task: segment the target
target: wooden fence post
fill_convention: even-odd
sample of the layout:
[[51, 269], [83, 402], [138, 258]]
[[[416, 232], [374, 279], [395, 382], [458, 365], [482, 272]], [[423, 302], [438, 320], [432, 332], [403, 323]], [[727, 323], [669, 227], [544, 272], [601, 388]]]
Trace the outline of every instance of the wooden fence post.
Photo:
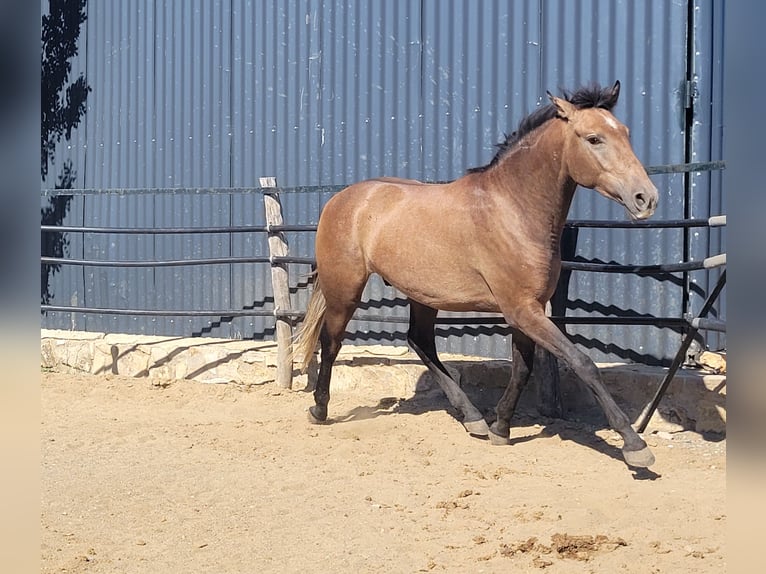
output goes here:
[[[268, 230], [268, 242], [271, 261], [271, 273], [275, 307], [277, 350], [277, 361], [276, 384], [282, 388], [291, 388], [293, 367], [292, 362], [292, 328], [290, 319], [277, 315], [278, 311], [291, 311], [287, 264], [274, 262], [273, 257], [284, 256], [288, 255], [288, 245], [282, 232]], [[264, 193], [265, 213], [267, 228], [283, 224], [283, 215], [275, 178], [260, 178], [261, 187], [268, 188]]]

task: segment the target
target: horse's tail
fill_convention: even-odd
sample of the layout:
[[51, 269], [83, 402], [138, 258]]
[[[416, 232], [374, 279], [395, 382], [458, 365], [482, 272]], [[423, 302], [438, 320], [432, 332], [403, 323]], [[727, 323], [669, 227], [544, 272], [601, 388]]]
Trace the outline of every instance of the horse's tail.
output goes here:
[[301, 372], [305, 372], [313, 354], [316, 349], [324, 319], [326, 308], [326, 301], [318, 281], [316, 281], [310, 298], [305, 316], [301, 325], [295, 337], [293, 348], [293, 357], [301, 364]]

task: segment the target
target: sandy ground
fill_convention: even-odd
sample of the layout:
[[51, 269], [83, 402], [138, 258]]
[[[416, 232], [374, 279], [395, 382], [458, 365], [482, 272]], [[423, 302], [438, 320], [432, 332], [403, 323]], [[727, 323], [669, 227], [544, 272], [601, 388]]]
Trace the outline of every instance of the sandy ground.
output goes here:
[[619, 437], [610, 430], [519, 414], [514, 420], [511, 447], [494, 447], [463, 432], [440, 393], [431, 391], [410, 398], [388, 397], [380, 389], [362, 388], [334, 394], [330, 405], [332, 424], [312, 427], [305, 417], [312, 396], [302, 391], [282, 391], [270, 383], [258, 386], [223, 385], [42, 372], [41, 488], [42, 572], [99, 573], [401, 572], [706, 573], [725, 572], [725, 441], [712, 442], [690, 432], [646, 436], [658, 459], [651, 471], [636, 472], [625, 466], [619, 454]]

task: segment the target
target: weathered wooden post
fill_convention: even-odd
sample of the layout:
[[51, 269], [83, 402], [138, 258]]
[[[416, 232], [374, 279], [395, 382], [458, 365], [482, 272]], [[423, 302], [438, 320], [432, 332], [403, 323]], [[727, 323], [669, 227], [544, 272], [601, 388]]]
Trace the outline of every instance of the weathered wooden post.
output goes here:
[[280, 311], [291, 311], [287, 264], [283, 262], [276, 262], [273, 258], [286, 256], [288, 252], [288, 245], [283, 233], [279, 231], [272, 231], [272, 227], [283, 225], [283, 219], [281, 203], [276, 186], [276, 177], [262, 177], [259, 182], [264, 191], [264, 201], [271, 266], [272, 285], [275, 304], [276, 334], [277, 344], [277, 363], [276, 382], [279, 387], [286, 388], [292, 388], [292, 328], [290, 319], [279, 314]]

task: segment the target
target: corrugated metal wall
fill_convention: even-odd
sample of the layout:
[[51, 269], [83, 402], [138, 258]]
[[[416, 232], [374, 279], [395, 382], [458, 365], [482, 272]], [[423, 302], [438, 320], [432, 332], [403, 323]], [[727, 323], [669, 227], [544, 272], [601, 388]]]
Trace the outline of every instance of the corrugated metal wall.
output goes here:
[[[641, 2], [602, 0], [482, 0], [362, 1], [126, 0], [119, 2], [90, 2], [73, 73], [85, 72], [91, 88], [87, 114], [71, 141], [60, 144], [52, 174], [69, 157], [77, 170], [76, 187], [98, 189], [208, 187], [256, 187], [259, 176], [276, 176], [279, 186], [341, 185], [380, 174], [447, 181], [492, 158], [495, 144], [551, 92], [591, 82], [623, 82], [616, 115], [630, 126], [637, 155], [647, 165], [718, 158], [721, 153], [717, 106], [720, 50], [721, 11], [709, 2]], [[267, 266], [229, 266], [117, 271], [70, 269], [55, 274], [55, 301], [120, 306], [207, 308], [241, 307], [270, 296]], [[73, 201], [67, 222], [104, 225], [177, 226], [262, 223], [261, 195], [158, 193], [88, 195]], [[658, 316], [679, 316], [684, 306], [682, 286], [649, 278], [575, 273], [570, 287], [571, 315], [609, 315], [621, 309]], [[100, 258], [173, 258], [209, 255], [246, 255], [263, 248], [259, 237], [161, 236], [154, 238], [124, 236], [71, 238], [70, 251], [80, 249]], [[684, 233], [676, 230], [581, 230], [578, 256], [635, 264], [680, 261], [684, 256]], [[147, 319], [54, 314], [43, 319], [45, 324], [102, 330], [248, 337], [269, 330], [269, 321], [257, 319], [217, 323], [201, 319]], [[594, 358], [650, 360], [673, 355], [679, 335], [649, 327], [580, 326], [568, 329]], [[704, 217], [721, 212], [721, 189], [710, 176], [696, 176], [690, 187], [682, 175], [653, 177], [662, 195], [656, 218]], [[439, 342], [441, 349], [505, 357], [509, 341], [467, 328], [465, 336], [450, 335]], [[690, 135], [682, 97], [689, 57], [701, 52], [701, 99], [715, 102], [697, 116]], [[290, 223], [315, 223], [328, 193], [284, 194], [285, 215]], [[578, 191], [571, 218], [623, 219], [622, 208], [589, 190]], [[357, 324], [358, 328], [394, 340], [405, 327], [387, 324]], [[290, 236], [293, 255], [312, 255], [311, 236]], [[702, 258], [719, 238], [690, 238], [692, 256]], [[375, 281], [365, 295], [374, 301], [397, 296], [391, 289]], [[686, 42], [690, 13], [697, 30], [691, 52]], [[697, 142], [691, 156], [687, 142]]]
[[[631, 140], [637, 155], [645, 165], [683, 163], [685, 151], [684, 114], [681, 91], [686, 75], [686, 47], [687, 7], [685, 2], [560, 2], [545, 2], [543, 31], [548, 49], [542, 52], [543, 84], [569, 86], [595, 79], [605, 82], [620, 78], [623, 87], [616, 114], [631, 130]], [[679, 286], [646, 277], [584, 273], [573, 273], [569, 291], [572, 307], [567, 313], [576, 316], [598, 316], [630, 311], [640, 315], [681, 316], [683, 291]], [[579, 232], [577, 255], [606, 262], [645, 264], [683, 261], [683, 232], [676, 230], [617, 230], [583, 229]], [[681, 338], [670, 330], [635, 326], [568, 326], [567, 330], [575, 341], [590, 349], [589, 354], [602, 360], [613, 360], [618, 357], [644, 362], [678, 347]], [[570, 218], [625, 219], [621, 206], [589, 190], [579, 189], [570, 212]], [[684, 209], [684, 184], [682, 175], [652, 177], [660, 192], [660, 204], [654, 217], [659, 219], [682, 218]]]
[[[687, 156], [690, 161], [704, 161], [710, 157], [723, 157], [723, 71], [722, 67], [723, 49], [723, 26], [715, 24], [723, 21], [724, 4], [720, 2], [703, 2], [698, 0], [693, 3], [692, 15], [694, 32], [691, 44], [693, 55], [691, 62], [696, 102], [689, 117], [690, 143], [687, 149]], [[722, 175], [721, 171], [693, 173], [690, 177], [687, 194], [686, 211], [689, 217], [705, 217], [709, 214], [725, 214], [724, 195], [722, 185]], [[708, 230], [693, 230], [688, 237], [690, 258], [697, 260], [726, 251], [725, 230], [719, 227]], [[695, 315], [699, 312], [707, 295], [716, 285], [721, 269], [709, 271], [690, 272], [687, 290], [689, 294], [689, 311]], [[725, 336], [710, 332], [705, 339], [712, 349], [725, 348]], [[711, 314], [726, 318], [726, 298], [724, 292]]]

